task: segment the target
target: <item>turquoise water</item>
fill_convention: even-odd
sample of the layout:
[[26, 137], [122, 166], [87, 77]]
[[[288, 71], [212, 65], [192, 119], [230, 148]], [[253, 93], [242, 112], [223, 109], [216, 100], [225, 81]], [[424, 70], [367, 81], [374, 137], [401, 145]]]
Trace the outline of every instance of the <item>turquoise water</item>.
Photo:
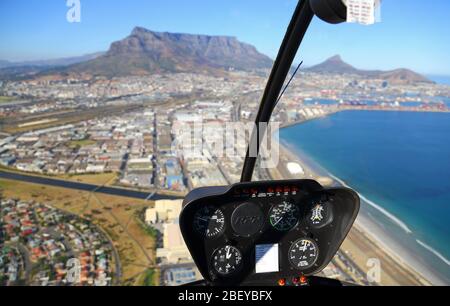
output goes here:
[[[333, 175], [337, 177], [356, 190], [371, 203], [372, 215], [378, 218], [383, 227], [392, 233], [392, 237], [408, 245], [411, 252], [420, 257], [421, 261], [440, 273], [449, 281], [450, 275], [450, 113], [391, 112], [369, 111], [345, 111], [326, 117], [280, 130], [280, 139], [308, 156]], [[380, 213], [381, 209], [373, 209], [376, 205], [389, 213]], [[391, 220], [387, 222], [382, 218]]]

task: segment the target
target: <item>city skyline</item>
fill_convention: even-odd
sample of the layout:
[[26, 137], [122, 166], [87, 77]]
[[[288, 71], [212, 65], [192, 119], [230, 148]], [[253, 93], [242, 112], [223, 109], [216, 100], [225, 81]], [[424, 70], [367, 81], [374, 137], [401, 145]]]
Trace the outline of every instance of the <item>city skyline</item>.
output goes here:
[[[81, 23], [69, 23], [66, 19], [68, 8], [65, 0], [55, 5], [55, 1], [43, 1], [5, 0], [0, 5], [0, 33], [4, 39], [0, 43], [0, 59], [14, 61], [40, 60], [76, 56], [108, 50], [110, 44], [129, 35], [133, 27], [142, 26], [152, 30], [182, 33], [235, 36], [242, 41], [256, 46], [259, 51], [274, 59], [290, 18], [297, 2], [292, 0], [278, 1], [246, 1], [242, 3], [197, 1], [187, 4], [180, 1], [172, 1], [153, 3], [138, 1], [110, 4], [103, 0], [95, 1], [81, 0]], [[335, 54], [340, 54], [352, 64], [363, 69], [382, 69], [409, 68], [424, 74], [450, 75], [448, 60], [450, 45], [448, 41], [441, 39], [450, 25], [444, 14], [450, 6], [446, 1], [434, 1], [430, 3], [401, 0], [399, 1], [383, 1], [382, 22], [370, 27], [351, 24], [332, 26], [315, 19], [298, 56], [305, 61], [305, 66], [314, 65]], [[419, 19], [422, 26], [411, 31], [413, 26], [417, 26]]]

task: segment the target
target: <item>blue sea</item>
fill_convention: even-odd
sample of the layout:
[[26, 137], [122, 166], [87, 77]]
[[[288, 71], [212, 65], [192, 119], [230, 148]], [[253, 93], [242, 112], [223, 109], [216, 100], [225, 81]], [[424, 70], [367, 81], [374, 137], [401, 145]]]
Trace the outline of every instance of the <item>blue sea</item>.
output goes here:
[[438, 75], [427, 75], [428, 78], [433, 81], [439, 84], [448, 85], [450, 85], [450, 76]]
[[[306, 105], [335, 105], [339, 104], [339, 100], [327, 99], [310, 99], [312, 100], [307, 100], [303, 103]], [[450, 98], [446, 97], [436, 96], [433, 100], [434, 103], [443, 103], [448, 107], [450, 107]], [[402, 106], [413, 107], [418, 107], [422, 105], [424, 103], [420, 102], [416, 102], [413, 101], [409, 102], [402, 102], [401, 104]], [[360, 102], [370, 106], [371, 106], [379, 104], [381, 103], [376, 101], [370, 100], [361, 100]]]
[[345, 111], [297, 125], [282, 129], [280, 133], [280, 140], [285, 143], [329, 174], [338, 178], [357, 191], [365, 201], [365, 210], [397, 241], [405, 247], [425, 265], [439, 274], [446, 283], [450, 284], [450, 113], [434, 113], [379, 111]]

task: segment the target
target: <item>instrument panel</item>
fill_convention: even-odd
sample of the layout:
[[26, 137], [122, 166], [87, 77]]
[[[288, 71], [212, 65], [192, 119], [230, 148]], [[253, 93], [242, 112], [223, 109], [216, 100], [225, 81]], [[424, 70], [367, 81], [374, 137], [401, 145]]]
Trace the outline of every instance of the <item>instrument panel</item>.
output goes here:
[[346, 188], [324, 188], [318, 183], [312, 180], [290, 180], [284, 181], [242, 183], [224, 187], [207, 187], [194, 190], [185, 198], [180, 219], [180, 227], [186, 243], [196, 264], [206, 281], [213, 285], [275, 285], [280, 278], [289, 279], [317, 274], [330, 262], [348, 233], [359, 211], [359, 196], [353, 191]]

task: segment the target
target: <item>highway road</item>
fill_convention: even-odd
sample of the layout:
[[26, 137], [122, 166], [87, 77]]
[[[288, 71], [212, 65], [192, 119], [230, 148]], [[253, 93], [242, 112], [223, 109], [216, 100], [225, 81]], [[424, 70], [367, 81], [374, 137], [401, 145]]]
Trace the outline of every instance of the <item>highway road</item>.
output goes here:
[[182, 198], [178, 196], [165, 195], [156, 193], [145, 192], [134, 190], [112, 187], [100, 186], [96, 185], [49, 178], [16, 173], [0, 171], [0, 178], [10, 180], [21, 181], [23, 182], [64, 188], [89, 192], [93, 192], [98, 193], [144, 200], [175, 200]]

